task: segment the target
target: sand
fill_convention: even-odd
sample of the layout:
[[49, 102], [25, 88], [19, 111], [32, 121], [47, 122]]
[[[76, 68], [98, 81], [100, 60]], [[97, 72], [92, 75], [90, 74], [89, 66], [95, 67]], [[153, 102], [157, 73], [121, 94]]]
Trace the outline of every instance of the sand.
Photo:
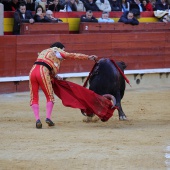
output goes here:
[[52, 116], [52, 119], [57, 126], [49, 128], [45, 122], [45, 98], [42, 92], [40, 92], [40, 110], [41, 120], [43, 124], [43, 129], [35, 129], [35, 120], [31, 109], [29, 105], [29, 92], [16, 93], [10, 94], [0, 94], [0, 101], [0, 170], [41, 170], [45, 169], [64, 170], [117, 170], [126, 169], [134, 170], [138, 169], [143, 170], [166, 170], [170, 169], [170, 88], [166, 87], [155, 88], [134, 89], [126, 90], [122, 103], [123, 108], [128, 118], [128, 121], [119, 121], [117, 111], [115, 111], [114, 116], [106, 122], [87, 123], [83, 122], [84, 117], [78, 109], [74, 109], [63, 106], [61, 102], [57, 97]]

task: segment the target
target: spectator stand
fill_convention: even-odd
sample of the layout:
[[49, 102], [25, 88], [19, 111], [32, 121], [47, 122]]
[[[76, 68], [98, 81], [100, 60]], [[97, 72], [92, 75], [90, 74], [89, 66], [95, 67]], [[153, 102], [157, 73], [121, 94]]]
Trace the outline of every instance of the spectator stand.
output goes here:
[[[72, 33], [77, 33], [79, 32], [79, 28], [80, 20], [81, 15], [85, 14], [85, 12], [54, 12], [54, 17], [62, 19], [64, 23], [68, 23], [69, 25], [69, 32]], [[6, 12], [8, 11], [4, 12], [4, 35], [10, 35], [12, 34], [13, 24], [13, 12]], [[153, 11], [149, 12], [150, 11], [146, 12], [142, 12], [141, 15], [141, 19], [140, 17], [139, 22], [157, 22], [158, 20], [158, 19], [154, 17]], [[113, 18], [116, 23], [122, 14], [122, 12], [110, 12], [110, 18]], [[101, 16], [101, 12], [94, 12], [94, 16], [97, 18], [100, 18]]]

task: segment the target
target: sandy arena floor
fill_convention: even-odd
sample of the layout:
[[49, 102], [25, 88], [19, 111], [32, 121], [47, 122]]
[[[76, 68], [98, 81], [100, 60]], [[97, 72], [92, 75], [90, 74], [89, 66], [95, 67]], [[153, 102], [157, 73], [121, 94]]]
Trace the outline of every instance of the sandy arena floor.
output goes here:
[[41, 120], [43, 124], [43, 129], [36, 129], [34, 117], [31, 109], [29, 106], [29, 92], [0, 95], [0, 170], [44, 170], [48, 169], [55, 170], [120, 170], [124, 169], [133, 170], [170, 170], [170, 88], [166, 87], [158, 88], [160, 89], [148, 88], [137, 90], [132, 89], [126, 91], [122, 104], [129, 121], [119, 121], [117, 111], [114, 115], [108, 122], [86, 123], [82, 121], [84, 118], [78, 109], [67, 108], [63, 106], [60, 100], [56, 98], [56, 102], [53, 111], [52, 120], [56, 123], [55, 127], [49, 128], [45, 123], [45, 98], [41, 92], [41, 98], [40, 102], [41, 110]]

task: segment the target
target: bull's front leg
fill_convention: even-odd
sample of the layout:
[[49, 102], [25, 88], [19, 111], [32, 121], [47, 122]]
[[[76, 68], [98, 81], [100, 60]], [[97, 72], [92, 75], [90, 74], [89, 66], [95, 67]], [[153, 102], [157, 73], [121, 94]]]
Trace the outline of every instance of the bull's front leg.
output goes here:
[[117, 92], [116, 99], [116, 105], [118, 108], [119, 120], [127, 120], [127, 118], [122, 108], [121, 103], [121, 99], [120, 92]]

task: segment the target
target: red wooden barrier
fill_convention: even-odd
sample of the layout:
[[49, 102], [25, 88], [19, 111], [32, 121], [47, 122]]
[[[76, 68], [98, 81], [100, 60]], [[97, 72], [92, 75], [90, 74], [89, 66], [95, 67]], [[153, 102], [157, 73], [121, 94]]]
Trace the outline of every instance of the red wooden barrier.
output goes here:
[[[154, 32], [141, 32], [139, 33], [125, 33], [117, 34], [119, 33], [109, 34], [86, 34], [76, 35], [72, 34], [64, 35], [32, 35], [24, 36], [26, 35], [18, 36], [1, 36], [0, 39], [1, 46], [0, 47], [1, 56], [0, 61], [0, 77], [15, 76], [27, 76], [32, 65], [37, 57], [37, 53], [50, 46], [53, 42], [57, 41], [61, 41], [65, 45], [68, 52], [78, 52], [88, 54], [97, 54], [100, 58], [104, 57], [108, 57], [112, 58], [116, 60], [120, 60], [125, 61], [128, 65], [128, 70], [137, 69], [162, 68], [170, 68], [170, 58], [169, 60], [170, 52], [170, 33]], [[86, 72], [90, 71], [90, 66], [92, 66], [92, 62], [90, 61], [67, 60], [62, 63], [60, 73], [77, 72]]]
[[36, 34], [68, 34], [69, 32], [69, 24], [67, 23], [36, 23], [32, 24], [28, 23], [21, 23], [21, 28], [20, 33], [21, 35]]
[[[0, 51], [1, 55], [0, 60], [0, 77], [28, 76], [30, 70], [33, 64], [37, 57], [37, 53], [50, 46], [54, 42], [59, 41], [63, 43], [66, 47], [66, 51], [71, 52], [77, 52], [87, 54], [95, 54], [100, 58], [107, 57], [119, 61], [124, 61], [128, 65], [127, 70], [149, 69], [162, 68], [170, 68], [170, 32], [135, 32], [127, 33], [108, 33], [102, 34], [98, 33], [94, 34], [71, 34], [43, 35], [27, 35], [13, 36], [15, 35], [7, 36], [0, 36], [0, 44], [1, 42]], [[61, 66], [60, 73], [66, 73], [89, 72], [94, 63], [95, 62], [90, 61], [72, 60], [65, 60]], [[0, 83], [0, 93], [5, 92], [17, 91], [21, 91], [28, 88], [28, 83], [20, 82], [18, 86], [11, 81], [8, 88], [6, 83]]]
[[80, 23], [79, 32], [82, 33], [111, 33], [128, 32], [158, 32], [156, 31], [166, 32], [170, 31], [170, 23], [163, 23], [158, 22], [150, 23], [140, 23], [139, 25], [135, 25], [120, 23], [96, 23], [86, 22], [84, 23]]
[[17, 40], [15, 36], [0, 36], [0, 77], [12, 76], [16, 76], [16, 61], [17, 55], [16, 50], [17, 52], [17, 46], [16, 42]]

